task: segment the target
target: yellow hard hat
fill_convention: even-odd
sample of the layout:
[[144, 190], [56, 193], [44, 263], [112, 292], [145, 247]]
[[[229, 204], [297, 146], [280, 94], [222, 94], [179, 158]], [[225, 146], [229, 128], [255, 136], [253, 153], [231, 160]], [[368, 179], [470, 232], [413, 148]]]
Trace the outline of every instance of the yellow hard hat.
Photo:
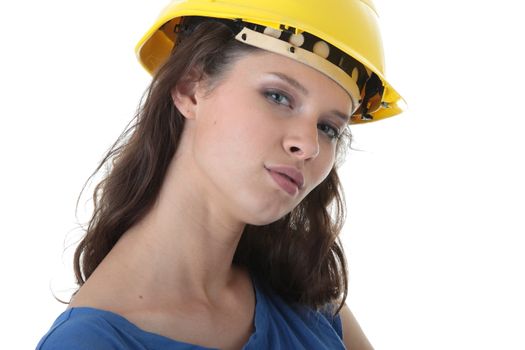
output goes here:
[[358, 109], [353, 112], [351, 123], [359, 123], [379, 120], [401, 113], [404, 100], [384, 78], [384, 57], [381, 38], [377, 21], [377, 13], [371, 0], [266, 0], [173, 0], [161, 13], [158, 19], [136, 46], [137, 57], [147, 71], [153, 73], [163, 64], [173, 49], [181, 22], [191, 18], [212, 18], [224, 22], [230, 22], [237, 30], [235, 38], [248, 44], [288, 56], [311, 66], [332, 78], [348, 91]]

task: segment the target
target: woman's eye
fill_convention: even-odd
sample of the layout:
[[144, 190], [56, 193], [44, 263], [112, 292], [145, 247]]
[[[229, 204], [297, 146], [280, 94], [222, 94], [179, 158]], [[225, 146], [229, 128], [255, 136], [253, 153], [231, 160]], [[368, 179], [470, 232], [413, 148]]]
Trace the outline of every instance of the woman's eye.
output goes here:
[[326, 134], [330, 139], [335, 139], [339, 138], [340, 134], [340, 131], [336, 128], [328, 124], [324, 123], [320, 123], [319, 125], [318, 123], [318, 129], [322, 132]]
[[278, 104], [283, 105], [290, 107], [291, 107], [291, 100], [286, 94], [276, 91], [272, 90], [264, 92], [265, 96], [273, 102]]

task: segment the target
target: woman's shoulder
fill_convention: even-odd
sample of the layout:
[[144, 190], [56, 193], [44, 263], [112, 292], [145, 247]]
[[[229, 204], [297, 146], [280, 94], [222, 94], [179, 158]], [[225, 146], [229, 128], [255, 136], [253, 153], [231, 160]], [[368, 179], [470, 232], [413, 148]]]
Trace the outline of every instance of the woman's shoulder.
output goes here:
[[98, 349], [102, 350], [111, 349], [146, 349], [143, 347], [138, 347], [132, 336], [133, 332], [132, 325], [120, 316], [104, 310], [86, 307], [80, 307], [78, 308], [70, 308], [63, 312], [55, 321], [48, 332], [46, 333], [37, 346], [37, 350], [88, 349]]
[[369, 350], [374, 350], [353, 314], [350, 310], [346, 303], [341, 310], [341, 318], [343, 325], [343, 338], [346, 347], [350, 349]]

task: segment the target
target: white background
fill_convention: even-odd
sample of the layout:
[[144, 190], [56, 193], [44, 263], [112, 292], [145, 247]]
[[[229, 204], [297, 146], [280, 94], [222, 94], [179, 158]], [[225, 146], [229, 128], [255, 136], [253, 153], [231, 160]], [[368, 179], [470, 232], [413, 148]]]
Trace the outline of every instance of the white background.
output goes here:
[[[523, 19], [519, 1], [444, 0], [440, 1], [376, 0], [384, 37], [388, 78], [408, 102], [409, 110], [397, 118], [353, 128], [358, 150], [349, 153], [343, 172], [349, 215], [343, 238], [350, 267], [350, 305], [376, 349], [525, 349], [524, 215], [525, 199], [523, 83]], [[71, 261], [72, 249], [63, 250], [80, 236], [75, 215], [76, 199], [87, 177], [130, 119], [150, 78], [134, 59], [134, 45], [153, 21], [166, 1], [31, 1], [4, 1], [0, 5], [0, 164], [0, 242], [2, 349], [32, 349], [64, 307], [53, 299], [51, 290], [65, 299], [72, 284]], [[86, 218], [83, 201], [79, 207], [79, 218]]]

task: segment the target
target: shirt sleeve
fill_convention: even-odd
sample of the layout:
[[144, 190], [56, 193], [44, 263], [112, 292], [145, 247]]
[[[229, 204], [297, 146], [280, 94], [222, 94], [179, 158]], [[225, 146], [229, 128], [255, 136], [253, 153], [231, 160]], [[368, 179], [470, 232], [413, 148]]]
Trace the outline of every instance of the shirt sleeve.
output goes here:
[[331, 304], [327, 304], [327, 305], [322, 308], [321, 307], [320, 313], [328, 320], [332, 327], [334, 329], [341, 340], [343, 339], [342, 324], [341, 318], [339, 313], [335, 314], [334, 314], [337, 308], [335, 305]]
[[67, 318], [58, 323], [54, 324], [47, 334], [41, 339], [35, 350], [68, 350], [72, 349], [79, 350], [122, 350], [126, 349], [123, 339], [119, 336], [118, 331], [108, 325], [106, 321], [102, 319], [93, 318], [77, 319], [70, 320]]

